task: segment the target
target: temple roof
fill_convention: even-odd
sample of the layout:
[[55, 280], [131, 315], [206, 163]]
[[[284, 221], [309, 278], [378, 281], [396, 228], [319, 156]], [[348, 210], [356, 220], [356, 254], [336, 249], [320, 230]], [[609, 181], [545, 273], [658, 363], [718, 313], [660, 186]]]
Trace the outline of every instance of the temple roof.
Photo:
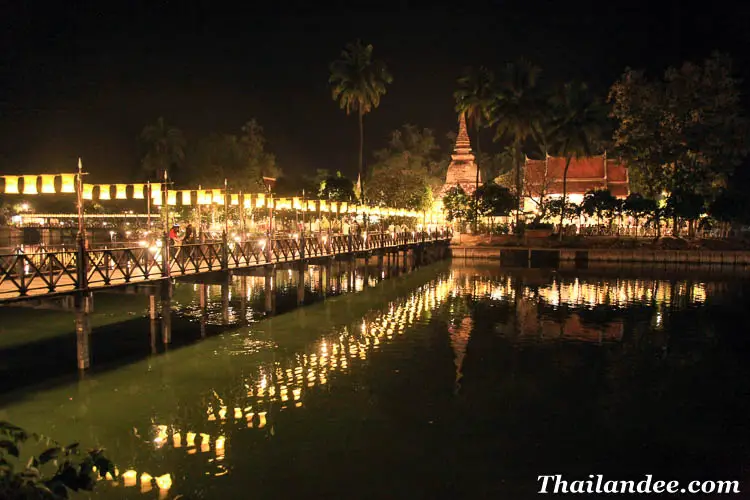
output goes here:
[[[627, 167], [615, 159], [608, 159], [605, 155], [580, 158], [573, 158], [568, 169], [567, 184], [567, 194], [584, 194], [588, 191], [598, 189], [609, 189], [616, 197], [626, 197], [629, 193], [629, 181]], [[547, 161], [527, 159], [524, 169], [524, 180], [527, 190], [537, 191], [546, 184], [546, 194], [562, 194], [563, 177], [566, 159], [561, 157], [548, 157]]]

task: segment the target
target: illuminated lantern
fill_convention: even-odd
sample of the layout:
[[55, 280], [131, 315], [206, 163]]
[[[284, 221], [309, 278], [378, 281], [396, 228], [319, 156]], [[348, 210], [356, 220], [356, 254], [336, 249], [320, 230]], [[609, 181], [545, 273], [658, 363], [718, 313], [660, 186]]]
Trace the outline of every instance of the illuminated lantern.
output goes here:
[[218, 204], [223, 204], [224, 202], [224, 197], [221, 191], [221, 189], [213, 189], [212, 192], [212, 199], [213, 203]]
[[161, 198], [161, 184], [152, 184], [150, 185], [151, 189], [151, 198], [154, 199], [158, 197]]
[[132, 185], [133, 189], [133, 199], [145, 199], [144, 192], [145, 185], [143, 184], [134, 184]]
[[301, 201], [299, 197], [294, 197], [293, 200], [293, 208], [296, 210], [300, 210], [303, 208], [302, 205]]
[[127, 199], [127, 185], [125, 184], [116, 184], [115, 187], [116, 191], [115, 196], [115, 198], [119, 200], [123, 200]]
[[239, 200], [239, 194], [231, 194], [231, 205], [236, 206], [240, 205]]
[[38, 194], [36, 183], [37, 179], [37, 175], [25, 175], [21, 177], [23, 177], [24, 184], [23, 195], [34, 195]]
[[177, 204], [177, 191], [173, 190], [168, 190], [167, 195], [167, 204], [171, 206], [176, 206]]
[[348, 213], [348, 206], [347, 202], [341, 202], [339, 208], [339, 213], [341, 214]]
[[153, 205], [157, 206], [161, 206], [163, 202], [162, 197], [163, 199], [161, 190], [153, 190], [152, 193], [152, 201]]
[[111, 200], [110, 185], [108, 184], [103, 184], [99, 185], [99, 200]]
[[350, 214], [356, 214], [357, 212], [357, 207], [355, 204], [351, 204], [350, 206], [349, 204], [349, 210], [348, 210]]
[[255, 204], [256, 208], [261, 208], [265, 206], [265, 195], [263, 194], [258, 194], [256, 198], [256, 202]]
[[76, 191], [75, 187], [76, 183], [76, 174], [61, 174], [61, 188], [60, 193], [75, 193]]
[[187, 206], [191, 205], [191, 191], [189, 190], [183, 190], [181, 194], [182, 202], [182, 206]]
[[312, 212], [317, 210], [316, 203], [314, 200], [308, 200], [307, 203], [307, 210]]
[[82, 189], [82, 198], [85, 200], [93, 200], [93, 195], [94, 185], [92, 184], [83, 184]]
[[381, 211], [379, 207], [374, 207], [371, 209], [371, 213], [374, 215], [380, 215], [381, 213]]
[[330, 205], [330, 212], [333, 213], [338, 213], [338, 204], [335, 202], [331, 202]]
[[328, 206], [325, 200], [321, 200], [319, 201], [320, 207], [320, 211], [323, 212], [328, 212], [329, 210]]
[[19, 194], [18, 185], [18, 181], [19, 177], [17, 176], [5, 175], [7, 176], [3, 176], [5, 180], [5, 194]]
[[41, 192], [44, 194], [55, 194], [55, 187], [54, 183], [55, 175], [48, 174], [41, 175], [42, 185]]
[[249, 195], [243, 195], [243, 207], [247, 209], [248, 209], [252, 207], [252, 203], [251, 196]]
[[204, 191], [199, 191], [197, 192], [198, 196], [198, 204], [201, 205], [209, 205], [211, 202], [211, 195], [210, 191], [202, 190]]

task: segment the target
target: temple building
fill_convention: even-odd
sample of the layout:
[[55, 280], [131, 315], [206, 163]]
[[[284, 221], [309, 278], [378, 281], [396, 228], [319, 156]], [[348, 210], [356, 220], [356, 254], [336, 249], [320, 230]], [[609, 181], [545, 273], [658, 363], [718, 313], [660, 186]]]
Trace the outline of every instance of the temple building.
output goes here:
[[[477, 185], [478, 168], [475, 162], [475, 157], [472, 152], [466, 124], [465, 114], [463, 112], [459, 118], [459, 127], [453, 154], [451, 156], [451, 161], [447, 170], [445, 182], [438, 195], [441, 199], [451, 188], [459, 186], [468, 194], [473, 194]], [[479, 184], [482, 184], [481, 174], [479, 174]]]
[[[620, 162], [609, 158], [605, 155], [572, 159], [568, 170], [567, 183], [568, 200], [572, 203], [577, 204], [581, 202], [586, 192], [593, 190], [608, 189], [616, 198], [626, 198], [629, 194], [629, 180], [627, 167]], [[527, 159], [524, 168], [524, 211], [533, 211], [536, 204], [535, 199], [546, 198], [561, 198], [563, 190], [563, 175], [565, 167], [566, 159], [562, 157], [549, 157], [545, 160], [535, 160]]]

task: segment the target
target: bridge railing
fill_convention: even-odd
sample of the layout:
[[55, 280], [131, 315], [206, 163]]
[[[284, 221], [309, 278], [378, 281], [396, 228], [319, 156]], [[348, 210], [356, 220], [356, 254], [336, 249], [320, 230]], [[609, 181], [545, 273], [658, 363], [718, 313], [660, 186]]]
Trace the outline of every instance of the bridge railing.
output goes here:
[[87, 288], [129, 283], [170, 276], [177, 276], [274, 263], [288, 262], [305, 259], [392, 248], [418, 243], [450, 239], [450, 233], [392, 232], [373, 232], [356, 234], [318, 233], [269, 238], [257, 237], [240, 241], [215, 241], [182, 245], [166, 248], [157, 245], [84, 250], [69, 248], [53, 251], [38, 249], [31, 254], [20, 251], [0, 255], [0, 300], [27, 296], [87, 289]]

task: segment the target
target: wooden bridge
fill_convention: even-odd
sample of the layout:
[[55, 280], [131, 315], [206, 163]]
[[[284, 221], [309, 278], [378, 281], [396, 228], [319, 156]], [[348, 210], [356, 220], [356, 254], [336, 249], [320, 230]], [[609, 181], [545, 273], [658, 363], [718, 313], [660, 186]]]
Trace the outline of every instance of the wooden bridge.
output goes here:
[[81, 292], [209, 272], [270, 266], [287, 263], [303, 263], [313, 259], [363, 255], [413, 249], [419, 251], [428, 246], [447, 244], [452, 236], [448, 231], [432, 232], [380, 232], [349, 235], [325, 233], [317, 234], [298, 234], [280, 237], [257, 237], [239, 241], [223, 240], [175, 246], [170, 246], [164, 239], [151, 246], [128, 246], [87, 250], [82, 247], [45, 250], [41, 249], [28, 253], [18, 250], [12, 253], [0, 255], [0, 303]]

